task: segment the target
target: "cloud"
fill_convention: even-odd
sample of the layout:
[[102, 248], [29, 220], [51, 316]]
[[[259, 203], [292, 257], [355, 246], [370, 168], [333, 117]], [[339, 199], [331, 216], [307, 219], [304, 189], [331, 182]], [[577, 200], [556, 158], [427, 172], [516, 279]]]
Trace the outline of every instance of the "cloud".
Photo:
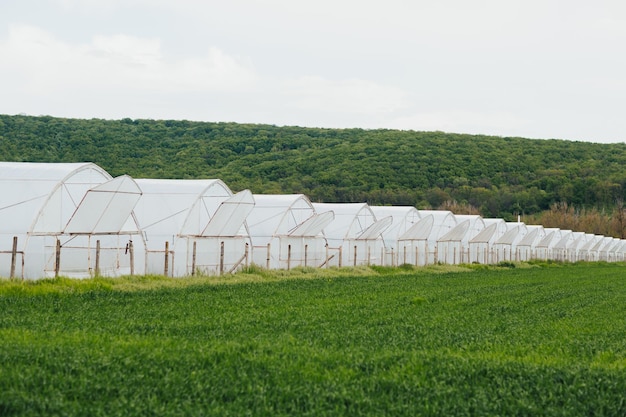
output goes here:
[[190, 58], [171, 59], [163, 55], [159, 38], [141, 38], [121, 34], [112, 36], [96, 35], [89, 43], [71, 44], [57, 39], [47, 32], [36, 27], [23, 25], [10, 27], [8, 39], [0, 43], [0, 54], [3, 58], [0, 69], [11, 72], [17, 78], [11, 81], [21, 82], [24, 91], [42, 93], [55, 93], [71, 90], [81, 90], [98, 91], [114, 89], [123, 90], [148, 90], [156, 92], [210, 92], [241, 91], [253, 86], [258, 77], [252, 69], [240, 63], [238, 59], [213, 46], [208, 47], [205, 54]]
[[292, 104], [299, 109], [326, 112], [335, 112], [349, 114], [384, 114], [391, 113], [408, 106], [407, 94], [402, 90], [395, 87], [382, 85], [371, 81], [358, 79], [330, 80], [320, 77], [308, 76], [284, 82], [284, 93]]

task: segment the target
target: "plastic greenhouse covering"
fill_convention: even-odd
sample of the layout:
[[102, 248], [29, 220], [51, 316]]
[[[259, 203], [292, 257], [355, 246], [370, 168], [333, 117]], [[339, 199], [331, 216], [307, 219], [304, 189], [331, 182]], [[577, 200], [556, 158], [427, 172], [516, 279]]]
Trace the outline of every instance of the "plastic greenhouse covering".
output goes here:
[[369, 265], [426, 265], [438, 262], [452, 264], [475, 262], [526, 261], [534, 259], [565, 261], [625, 261], [626, 240], [517, 222], [506, 223], [503, 219], [485, 219], [477, 215], [454, 215], [450, 211], [422, 210], [405, 206], [370, 206], [366, 203], [313, 203], [303, 194], [253, 194], [247, 189], [234, 194], [220, 179], [134, 179], [126, 175], [114, 178], [94, 163], [30, 163], [0, 162], [0, 276], [28, 279], [35, 279], [60, 275], [79, 278], [98, 275], [117, 276], [124, 274], [160, 274], [179, 277], [197, 274], [225, 274], [235, 272], [253, 263], [268, 269]]
[[137, 220], [141, 228], [143, 240], [141, 249], [137, 248], [136, 253], [142, 255], [145, 272], [175, 276], [191, 275], [197, 273], [213, 274], [233, 271], [242, 266], [248, 261], [249, 246], [250, 242], [245, 220], [255, 204], [251, 194], [247, 189], [235, 195], [220, 179], [194, 180], [156, 179], [138, 179], [137, 183], [141, 187], [143, 194], [135, 209]]
[[385, 250], [382, 235], [385, 230], [391, 226], [393, 218], [388, 216], [378, 220], [371, 208], [365, 203], [314, 203], [313, 205], [317, 211], [332, 211], [335, 215], [334, 219], [325, 230], [325, 234], [328, 241], [329, 257], [327, 264], [334, 266], [383, 265]]
[[414, 240], [412, 238], [417, 230], [413, 227], [421, 220], [420, 214], [416, 208], [411, 206], [369, 206], [378, 220], [387, 217], [392, 217], [391, 226], [384, 230], [382, 234], [385, 248], [385, 255], [383, 263], [388, 265], [412, 264], [417, 265], [417, 260], [419, 256], [419, 251], [418, 246], [413, 244]]
[[485, 264], [494, 262], [495, 257], [492, 249], [495, 242], [506, 232], [507, 228], [506, 222], [502, 219], [484, 219], [485, 228], [482, 230], [468, 242], [469, 254], [469, 262], [473, 262]]
[[539, 243], [545, 236], [546, 230], [540, 225], [528, 225], [527, 228], [528, 232], [521, 241], [517, 245], [520, 261], [527, 261], [532, 260], [535, 252], [536, 247]]
[[457, 222], [456, 226], [437, 241], [437, 261], [448, 264], [456, 264], [468, 262], [469, 258], [469, 241], [484, 229], [485, 225], [482, 217], [475, 215], [455, 215]]
[[[30, 279], [60, 275], [75, 277], [88, 277], [98, 273], [104, 275], [116, 275], [129, 273], [131, 261], [126, 247], [132, 235], [139, 232], [131, 212], [141, 194], [134, 180], [127, 176], [112, 179], [106, 171], [92, 163], [22, 163], [0, 162], [0, 211], [3, 224], [0, 230], [0, 273], [4, 276], [19, 276]], [[10, 261], [16, 251], [17, 262]]]
[[318, 267], [325, 264], [327, 256], [326, 240], [324, 236], [323, 230], [334, 218], [334, 214], [330, 212], [316, 212], [308, 197], [302, 194], [286, 195], [270, 195], [254, 194], [255, 205], [248, 217], [248, 225], [252, 242], [253, 263], [269, 269], [289, 269], [297, 266]]

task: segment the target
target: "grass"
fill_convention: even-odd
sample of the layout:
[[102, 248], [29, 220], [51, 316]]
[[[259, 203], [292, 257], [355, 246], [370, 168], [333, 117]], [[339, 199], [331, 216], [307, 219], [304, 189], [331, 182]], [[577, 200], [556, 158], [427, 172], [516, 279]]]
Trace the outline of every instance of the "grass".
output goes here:
[[624, 264], [519, 264], [488, 267], [374, 268], [269, 272], [254, 268], [236, 276], [171, 279], [156, 276], [76, 281], [61, 278], [30, 283], [0, 281], [0, 416], [11, 415], [316, 415], [556, 415], [626, 415], [626, 293]]

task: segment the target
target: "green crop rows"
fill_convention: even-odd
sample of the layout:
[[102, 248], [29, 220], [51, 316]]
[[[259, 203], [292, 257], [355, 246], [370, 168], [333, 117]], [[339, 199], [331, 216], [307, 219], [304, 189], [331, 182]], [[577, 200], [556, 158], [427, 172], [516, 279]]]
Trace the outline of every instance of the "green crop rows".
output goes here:
[[626, 416], [626, 265], [585, 264], [548, 267], [473, 270], [468, 272], [382, 271], [366, 276], [341, 277], [230, 284], [201, 284], [169, 288], [125, 289], [95, 284], [81, 291], [20, 291], [0, 281], [0, 415], [114, 416], [119, 415], [262, 415], [483, 416], [487, 415]]

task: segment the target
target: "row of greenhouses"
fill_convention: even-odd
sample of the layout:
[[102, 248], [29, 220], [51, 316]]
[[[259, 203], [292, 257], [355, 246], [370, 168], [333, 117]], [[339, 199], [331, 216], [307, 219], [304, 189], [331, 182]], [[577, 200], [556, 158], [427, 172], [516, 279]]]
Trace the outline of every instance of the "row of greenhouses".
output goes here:
[[366, 265], [395, 266], [405, 264], [420, 266], [431, 264], [492, 263], [538, 259], [566, 261], [625, 261], [626, 241], [614, 238], [471, 215], [455, 215], [448, 211], [418, 210], [414, 207], [372, 206], [365, 203], [313, 203], [304, 195], [275, 195], [253, 194], [247, 189], [234, 194], [222, 180], [139, 179], [123, 176], [114, 178], [94, 163], [34, 163], [0, 162], [0, 276], [30, 279], [58, 276], [77, 277], [158, 274], [179, 277], [197, 274], [228, 274], [254, 264], [267, 269], [288, 269], [296, 267], [321, 268]]

